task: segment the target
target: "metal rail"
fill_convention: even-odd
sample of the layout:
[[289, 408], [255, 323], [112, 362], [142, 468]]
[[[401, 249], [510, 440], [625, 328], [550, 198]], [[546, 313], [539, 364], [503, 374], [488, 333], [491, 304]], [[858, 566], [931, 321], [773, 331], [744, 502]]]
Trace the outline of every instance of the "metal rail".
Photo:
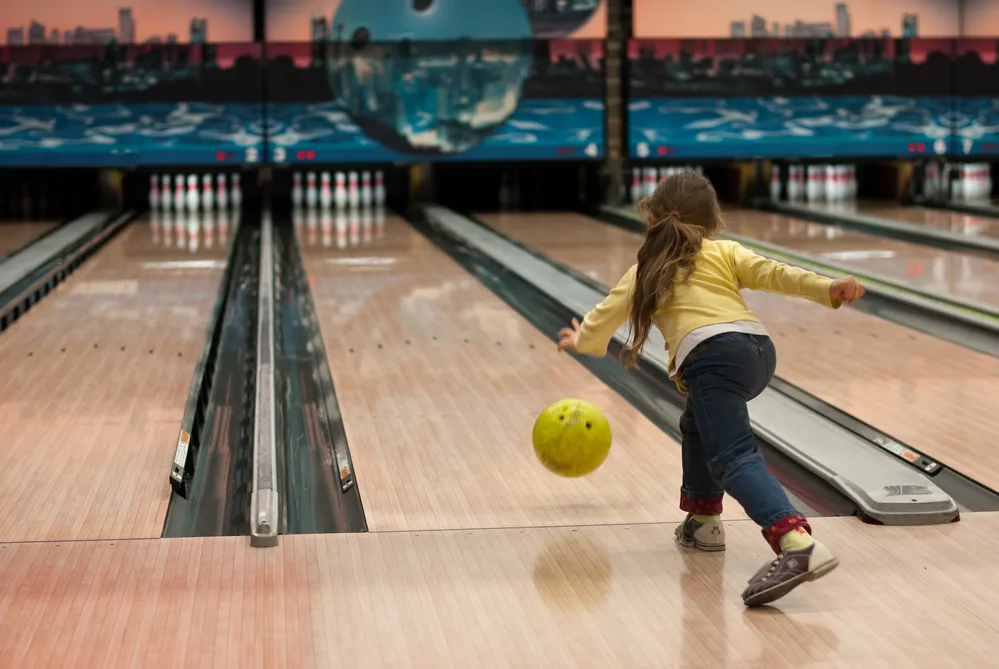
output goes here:
[[260, 242], [261, 246], [259, 283], [255, 421], [253, 459], [253, 476], [251, 498], [251, 547], [273, 547], [278, 545], [279, 521], [279, 494], [278, 487], [275, 413], [274, 336], [274, 266], [273, 227], [270, 211], [265, 211], [262, 218]]

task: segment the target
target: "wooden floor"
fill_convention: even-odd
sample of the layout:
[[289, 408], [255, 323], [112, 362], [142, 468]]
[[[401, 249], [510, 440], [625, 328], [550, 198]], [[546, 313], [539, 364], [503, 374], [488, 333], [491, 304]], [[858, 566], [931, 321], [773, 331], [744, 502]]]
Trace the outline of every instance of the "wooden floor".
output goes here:
[[[779, 376], [994, 489], [999, 489], [999, 423], [993, 417], [999, 414], [999, 360], [849, 308], [832, 311], [805, 301], [767, 293], [746, 291], [747, 304], [760, 316], [777, 344]], [[613, 285], [633, 262], [642, 239], [639, 235], [575, 214], [546, 214], [542, 215], [481, 215], [487, 223], [604, 283]], [[741, 213], [727, 210], [726, 219], [737, 220]], [[777, 218], [777, 231], [790, 222]]]
[[824, 580], [804, 586], [771, 607], [747, 612], [738, 596], [750, 575], [772, 555], [750, 520], [727, 524], [727, 553], [696, 553], [673, 544], [671, 524], [589, 527], [285, 536], [276, 549], [252, 549], [245, 538], [165, 539], [0, 545], [0, 666], [33, 669], [146, 668], [181, 662], [186, 666], [276, 669], [391, 668], [540, 668], [771, 669], [992, 667], [999, 644], [999, 570], [993, 557], [999, 548], [999, 515], [967, 514], [959, 524], [917, 528], [870, 526], [851, 518], [815, 520], [813, 529], [841, 559], [841, 567]]
[[983, 304], [999, 310], [999, 262], [977, 255], [944, 250], [927, 245], [905, 242], [832, 226], [802, 221], [760, 211], [735, 209], [725, 212], [725, 225], [731, 233], [759, 239], [849, 266], [859, 273], [870, 272], [930, 291]]
[[43, 235], [58, 225], [58, 221], [1, 221], [0, 226], [0, 257], [16, 250]]
[[832, 211], [845, 211], [858, 213], [863, 215], [883, 218], [899, 222], [913, 224], [972, 236], [999, 237], [999, 220], [988, 217], [976, 216], [958, 212], [917, 206], [904, 206], [893, 202], [873, 201], [859, 201], [855, 202], [818, 205]]
[[[558, 355], [553, 342], [510, 308], [479, 281], [399, 218], [388, 218], [378, 235], [378, 222], [341, 219], [301, 225], [305, 259], [369, 527], [376, 530], [550, 526], [675, 521], [685, 515], [677, 507], [681, 472], [680, 447], [572, 358]], [[536, 415], [550, 403], [563, 397], [584, 397], [602, 407], [611, 422], [616, 442], [607, 461], [597, 472], [583, 479], [562, 479], [544, 469], [534, 456], [530, 435]], [[733, 502], [727, 505], [727, 517], [744, 517], [742, 508]], [[341, 229], [347, 241], [338, 249]]]
[[[139, 220], [129, 226], [53, 292], [0, 336], [0, 491], [0, 541], [44, 541], [159, 536], [169, 496], [168, 471], [191, 377], [215, 300], [225, 252], [216, 242], [212, 251], [191, 251], [187, 220], [169, 248], [154, 241], [150, 222]], [[197, 230], [198, 239], [205, 243], [204, 230]]]

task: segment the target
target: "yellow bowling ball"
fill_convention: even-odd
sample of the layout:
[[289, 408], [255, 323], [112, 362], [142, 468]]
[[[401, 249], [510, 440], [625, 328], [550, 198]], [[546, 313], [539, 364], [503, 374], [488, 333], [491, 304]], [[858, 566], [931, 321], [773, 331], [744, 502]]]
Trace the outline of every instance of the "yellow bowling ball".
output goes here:
[[591, 403], [577, 399], [565, 399], [554, 403], [545, 409], [536, 420], [532, 434], [535, 453], [543, 465], [552, 472], [567, 477], [581, 477], [599, 468], [608, 455], [612, 440], [611, 428], [603, 412]]

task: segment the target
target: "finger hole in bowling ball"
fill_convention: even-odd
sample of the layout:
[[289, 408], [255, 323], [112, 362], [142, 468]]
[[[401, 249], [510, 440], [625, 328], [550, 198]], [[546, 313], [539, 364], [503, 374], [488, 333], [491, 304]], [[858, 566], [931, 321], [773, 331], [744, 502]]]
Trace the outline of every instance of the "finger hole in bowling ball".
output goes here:
[[368, 45], [370, 41], [370, 31], [364, 27], [358, 28], [352, 33], [350, 42], [352, 47], [355, 49], [362, 49]]
[[564, 416], [560, 415], [559, 418], [560, 421], [563, 421], [564, 420]]
[[589, 422], [588, 421], [585, 425], [585, 426], [587, 429], [591, 429], [591, 423]]
[[413, 7], [414, 11], [419, 12], [423, 12], [428, 10], [434, 5], [434, 0], [413, 0]]

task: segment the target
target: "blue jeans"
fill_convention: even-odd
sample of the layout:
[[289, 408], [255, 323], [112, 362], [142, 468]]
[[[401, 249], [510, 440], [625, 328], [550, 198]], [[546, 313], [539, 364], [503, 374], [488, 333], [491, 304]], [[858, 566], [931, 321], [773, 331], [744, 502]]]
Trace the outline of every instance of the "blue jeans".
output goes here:
[[767, 386], [774, 374], [776, 366], [776, 350], [769, 337], [739, 333], [723, 333], [700, 343], [683, 362], [681, 374], [688, 393], [680, 424], [682, 439], [683, 480], [681, 494], [681, 509], [695, 514], [720, 515], [723, 492], [727, 492], [743, 506], [746, 512], [763, 530], [772, 547], [779, 552], [776, 542], [780, 535], [800, 525], [810, 531], [804, 518], [792, 505], [780, 483], [768, 470], [756, 443], [750, 424], [747, 402], [760, 394]]

